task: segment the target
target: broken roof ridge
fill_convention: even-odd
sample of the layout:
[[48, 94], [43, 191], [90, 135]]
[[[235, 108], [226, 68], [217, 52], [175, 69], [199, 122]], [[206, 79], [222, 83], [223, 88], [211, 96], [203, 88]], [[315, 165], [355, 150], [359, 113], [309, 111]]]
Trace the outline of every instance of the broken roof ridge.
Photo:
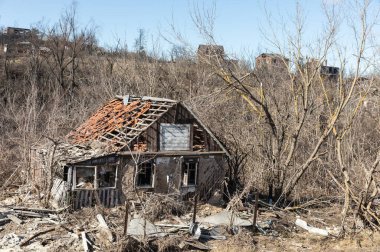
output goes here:
[[144, 96], [126, 95], [116, 95], [115, 98], [121, 100], [125, 101], [140, 99], [144, 101], [155, 101], [164, 102], [179, 103], [177, 102], [179, 101], [166, 98], [156, 97], [148, 96]]

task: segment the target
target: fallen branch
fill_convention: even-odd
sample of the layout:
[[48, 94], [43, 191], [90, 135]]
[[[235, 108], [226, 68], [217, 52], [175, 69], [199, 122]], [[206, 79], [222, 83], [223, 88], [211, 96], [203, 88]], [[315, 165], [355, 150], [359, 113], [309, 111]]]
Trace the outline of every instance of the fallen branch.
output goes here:
[[20, 244], [20, 247], [22, 247], [26, 245], [33, 239], [39, 236], [53, 231], [57, 229], [55, 228], [51, 228], [43, 231], [41, 231], [35, 234], [28, 238]]

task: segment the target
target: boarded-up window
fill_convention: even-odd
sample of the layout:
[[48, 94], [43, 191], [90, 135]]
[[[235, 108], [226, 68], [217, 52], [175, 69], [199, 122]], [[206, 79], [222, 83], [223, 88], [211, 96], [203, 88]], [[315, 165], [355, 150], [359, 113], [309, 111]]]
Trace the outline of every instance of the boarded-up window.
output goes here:
[[191, 128], [190, 124], [172, 124], [162, 123], [160, 126], [160, 150], [166, 151], [175, 150], [190, 150], [190, 130]]

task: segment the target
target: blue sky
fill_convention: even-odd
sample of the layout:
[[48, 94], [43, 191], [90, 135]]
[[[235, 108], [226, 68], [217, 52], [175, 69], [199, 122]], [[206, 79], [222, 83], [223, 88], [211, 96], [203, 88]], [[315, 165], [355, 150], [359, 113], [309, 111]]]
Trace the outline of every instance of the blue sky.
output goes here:
[[[97, 28], [97, 37], [101, 46], [114, 46], [118, 38], [127, 44], [129, 49], [133, 49], [133, 44], [140, 28], [146, 31], [148, 45], [157, 44], [165, 51], [171, 47], [160, 35], [161, 33], [166, 37], [171, 37], [170, 25], [174, 23], [176, 28], [194, 48], [205, 41], [195, 27], [191, 18], [195, 5], [201, 9], [210, 10], [215, 5], [215, 25], [214, 34], [217, 42], [223, 45], [227, 53], [241, 55], [248, 52], [256, 55], [260, 52], [272, 51], [272, 49], [262, 35], [260, 28], [265, 31], [267, 27], [265, 9], [271, 14], [274, 21], [289, 20], [295, 15], [296, 1], [286, 0], [272, 0], [268, 1], [252, 0], [194, 0], [190, 1], [180, 0], [114, 0], [107, 1], [101, 0], [76, 0], [79, 23], [83, 25], [94, 24]], [[72, 4], [72, 0], [0, 0], [0, 26], [30, 27], [40, 21], [49, 24], [56, 22], [59, 18], [61, 13]], [[305, 38], [311, 41], [321, 28], [325, 19], [322, 9], [322, 0], [306, 0], [299, 2], [306, 18], [306, 31]], [[329, 4], [343, 1], [345, 0], [323, 0], [324, 2]], [[283, 31], [281, 27], [275, 32], [281, 35]], [[285, 26], [289, 27], [293, 25], [289, 22], [285, 21]]]

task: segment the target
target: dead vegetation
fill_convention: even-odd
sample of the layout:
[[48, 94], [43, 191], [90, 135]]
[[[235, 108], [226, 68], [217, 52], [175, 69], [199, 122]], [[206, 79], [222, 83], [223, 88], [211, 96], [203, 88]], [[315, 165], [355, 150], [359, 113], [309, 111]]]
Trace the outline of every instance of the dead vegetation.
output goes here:
[[[1, 201], [0, 216], [0, 249], [4, 250], [21, 251], [25, 249], [29, 251], [180, 251], [196, 250], [205, 251], [249, 251], [277, 250], [281, 247], [283, 251], [313, 250], [350, 251], [350, 249], [362, 249], [368, 251], [376, 250], [376, 242], [380, 238], [377, 232], [371, 233], [363, 227], [361, 232], [351, 232], [351, 237], [344, 239], [338, 237], [341, 230], [339, 217], [339, 204], [329, 199], [315, 200], [314, 205], [306, 205], [284, 209], [275, 209], [259, 199], [258, 215], [256, 225], [253, 226], [254, 201], [248, 202], [239, 210], [227, 211], [222, 207], [200, 202], [196, 209], [196, 225], [193, 225], [194, 204], [180, 214], [168, 214], [169, 204], [165, 204], [168, 209], [156, 218], [145, 218], [142, 209], [129, 207], [127, 222], [125, 222], [125, 207], [105, 208], [100, 205], [93, 208], [84, 208], [75, 212], [71, 212], [66, 209], [51, 210], [38, 207], [35, 202], [35, 195], [30, 195], [21, 200], [14, 196]], [[167, 195], [153, 197], [163, 202], [172, 202]], [[351, 225], [355, 220], [349, 215], [346, 221]], [[144, 206], [148, 208], [158, 209], [156, 205]], [[153, 211], [147, 208], [146, 213]]]
[[143, 199], [144, 206], [147, 210], [145, 212], [148, 220], [152, 221], [164, 219], [172, 215], [177, 216], [181, 216], [185, 214], [189, 210], [189, 206], [184, 202], [179, 200], [179, 195], [172, 195], [152, 194]]
[[[249, 62], [236, 62], [217, 52], [206, 57], [187, 52], [183, 57], [170, 61], [147, 54], [141, 55], [118, 46], [109, 50], [99, 51], [95, 44], [87, 43], [96, 36], [87, 30], [72, 41], [57, 29], [59, 23], [67, 23], [68, 34], [79, 34], [70, 13], [55, 26], [45, 30], [50, 38], [52, 54], [23, 56], [20, 64], [14, 61], [1, 73], [0, 98], [0, 135], [0, 188], [1, 194], [0, 249], [20, 249], [24, 247], [31, 251], [82, 251], [86, 245], [92, 250], [145, 251], [169, 251], [199, 249], [221, 251], [283, 250], [287, 251], [312, 250], [377, 250], [374, 246], [380, 239], [378, 231], [380, 224], [379, 197], [380, 128], [379, 79], [376, 69], [377, 59], [368, 48], [373, 46], [368, 39], [376, 22], [372, 14], [370, 1], [354, 1], [355, 7], [351, 11], [361, 10], [353, 28], [357, 47], [354, 53], [354, 68], [348, 71], [347, 59], [336, 39], [337, 24], [333, 19], [335, 11], [326, 9], [328, 15], [327, 30], [318, 44], [302, 45], [303, 16], [297, 16], [296, 33], [288, 37], [289, 47], [284, 48], [281, 41], [269, 38], [280, 64], [273, 69], [265, 65], [261, 68], [249, 67]], [[51, 211], [50, 194], [58, 160], [56, 144], [78, 125], [101, 104], [119, 94], [127, 93], [163, 97], [185, 101], [216, 133], [233, 155], [229, 161], [223, 200], [219, 198], [210, 204], [199, 203], [197, 217], [215, 216], [227, 206], [228, 214], [222, 228], [214, 230], [217, 225], [201, 226], [200, 239], [194, 239], [195, 233], [187, 231], [192, 223], [193, 205], [165, 195], [147, 194], [133, 207], [131, 202], [127, 219], [123, 205], [107, 209], [100, 205], [72, 212], [68, 209], [51, 215], [45, 211]], [[30, 154], [34, 147], [47, 142], [50, 146], [42, 186], [33, 185]], [[338, 54], [339, 72], [332, 78], [321, 75], [325, 60], [332, 54]], [[257, 220], [257, 230], [253, 231], [253, 194], [260, 191], [260, 208]], [[234, 227], [231, 216], [236, 216], [250, 223], [250, 227]], [[199, 27], [207, 37], [208, 45], [217, 45], [211, 33], [200, 22]], [[318, 237], [311, 227], [327, 231], [329, 236]], [[137, 224], [136, 230], [127, 227], [127, 235], [123, 235], [125, 222]], [[201, 239], [201, 235], [210, 236], [211, 229], [217, 232], [212, 236], [226, 240]], [[162, 238], [149, 234], [149, 227], [160, 230]], [[99, 224], [98, 213], [103, 216], [108, 227]], [[295, 225], [297, 218], [304, 220], [308, 225], [301, 224], [302, 228]], [[113, 240], [105, 238], [111, 234]]]

